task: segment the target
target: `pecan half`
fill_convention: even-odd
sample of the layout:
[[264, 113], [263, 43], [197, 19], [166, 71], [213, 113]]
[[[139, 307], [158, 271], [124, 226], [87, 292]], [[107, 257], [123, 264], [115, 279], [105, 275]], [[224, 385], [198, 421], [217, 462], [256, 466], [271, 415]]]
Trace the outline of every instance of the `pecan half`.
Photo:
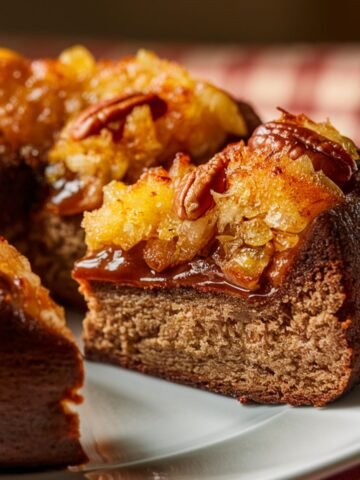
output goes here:
[[70, 131], [70, 136], [75, 140], [81, 140], [93, 135], [98, 134], [102, 128], [109, 127], [109, 123], [122, 122], [116, 129], [122, 130], [126, 117], [135, 107], [143, 105], [149, 105], [153, 119], [155, 120], [165, 114], [167, 110], [167, 105], [165, 101], [157, 95], [152, 93], [147, 94], [137, 93], [121, 96], [102, 101], [85, 109], [78, 117], [75, 121]]
[[206, 164], [201, 165], [194, 170], [185, 175], [176, 190], [174, 202], [174, 207], [176, 212], [180, 219], [195, 220], [199, 218], [210, 208], [215, 204], [211, 191], [222, 193], [226, 190], [226, 174], [225, 170], [228, 163], [228, 160], [220, 156], [216, 156]]
[[348, 182], [357, 168], [356, 163], [352, 157], [341, 145], [310, 129], [294, 123], [286, 121], [275, 121], [264, 124], [260, 126], [255, 130], [248, 143], [249, 147], [262, 153], [283, 153], [289, 155], [290, 158], [295, 159], [304, 154], [309, 156], [316, 171], [321, 170], [332, 180], [338, 185], [341, 186]]

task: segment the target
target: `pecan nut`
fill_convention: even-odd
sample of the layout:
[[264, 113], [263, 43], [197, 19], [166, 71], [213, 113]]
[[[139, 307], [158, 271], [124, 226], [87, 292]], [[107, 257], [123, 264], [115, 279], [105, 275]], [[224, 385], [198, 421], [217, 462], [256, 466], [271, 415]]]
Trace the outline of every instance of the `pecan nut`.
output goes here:
[[185, 220], [195, 220], [199, 218], [209, 209], [215, 204], [211, 191], [222, 193], [226, 190], [226, 167], [229, 161], [219, 155], [215, 157], [206, 164], [201, 165], [194, 170], [185, 175], [176, 190], [174, 202], [174, 208], [179, 218]]
[[309, 156], [316, 171], [321, 170], [332, 180], [338, 185], [341, 186], [348, 182], [357, 168], [356, 163], [351, 155], [338, 143], [314, 131], [299, 124], [294, 123], [295, 116], [285, 113], [284, 120], [274, 121], [261, 125], [255, 130], [248, 143], [249, 147], [261, 153], [284, 153], [294, 160], [305, 154]]
[[108, 127], [112, 122], [121, 122], [117, 129], [121, 131], [126, 118], [136, 106], [148, 105], [151, 111], [152, 117], [155, 120], [164, 115], [167, 110], [167, 103], [157, 95], [152, 93], [147, 94], [139, 93], [134, 93], [124, 96], [120, 96], [107, 100], [101, 101], [96, 104], [89, 107], [82, 112], [75, 121], [70, 131], [70, 136], [75, 140], [82, 140], [90, 136], [98, 134], [102, 128]]

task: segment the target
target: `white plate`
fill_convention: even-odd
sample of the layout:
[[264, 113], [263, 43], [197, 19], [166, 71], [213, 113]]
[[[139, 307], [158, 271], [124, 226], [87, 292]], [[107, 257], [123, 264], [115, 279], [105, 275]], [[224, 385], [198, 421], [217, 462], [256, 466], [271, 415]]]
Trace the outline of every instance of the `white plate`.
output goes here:
[[[360, 388], [328, 407], [320, 409], [278, 406], [242, 405], [235, 400], [177, 385], [115, 367], [87, 362], [86, 367], [86, 386], [84, 390], [85, 402], [80, 408], [82, 435], [82, 443], [91, 461], [85, 467], [67, 472], [40, 473], [17, 476], [0, 476], [0, 479], [44, 480], [81, 479], [95, 480], [186, 479], [237, 479], [252, 480], [304, 478], [320, 478], [329, 468], [333, 469], [355, 461], [360, 458]], [[78, 334], [80, 322], [74, 324]]]

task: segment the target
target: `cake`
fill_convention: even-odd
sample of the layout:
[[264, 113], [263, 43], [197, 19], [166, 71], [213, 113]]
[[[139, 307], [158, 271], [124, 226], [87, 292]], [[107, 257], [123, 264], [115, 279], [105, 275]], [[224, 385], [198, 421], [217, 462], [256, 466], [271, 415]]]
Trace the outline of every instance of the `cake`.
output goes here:
[[53, 141], [54, 132], [61, 127], [65, 113], [64, 92], [66, 91], [69, 98], [74, 94], [72, 83], [65, 78], [59, 66], [52, 62], [44, 60], [30, 62], [15, 52], [5, 49], [0, 49], [0, 87], [1, 91], [0, 106], [0, 128], [1, 132], [0, 143], [1, 152], [0, 171], [0, 197], [2, 204], [6, 204], [7, 208], [2, 209], [0, 216], [0, 223], [1, 233], [11, 240], [15, 240], [23, 234], [26, 229], [25, 222], [38, 191], [37, 179], [42, 169], [42, 158]]
[[205, 81], [195, 79], [183, 68], [175, 63], [160, 59], [152, 52], [140, 51], [134, 56], [115, 61], [105, 60], [97, 61], [84, 47], [74, 47], [65, 51], [56, 59], [29, 60], [12, 51], [0, 49], [0, 109], [1, 151], [0, 174], [1, 193], [10, 206], [0, 217], [0, 232], [15, 242], [30, 259], [33, 267], [53, 293], [63, 300], [72, 302], [80, 299], [70, 274], [74, 261], [85, 253], [83, 233], [80, 227], [83, 212], [98, 208], [102, 202], [102, 187], [112, 180], [123, 180], [128, 183], [135, 182], [145, 169], [152, 166], [167, 165], [177, 151], [187, 151], [196, 163], [203, 163], [227, 143], [235, 139], [247, 138], [259, 123], [259, 119], [250, 106], [241, 101], [236, 101], [228, 94]]
[[59, 467], [83, 463], [86, 458], [79, 442], [79, 428], [77, 415], [70, 410], [71, 405], [79, 403], [81, 399], [78, 392], [83, 382], [83, 367], [82, 358], [70, 330], [65, 326], [64, 311], [51, 300], [47, 290], [41, 286], [39, 278], [30, 270], [29, 262], [1, 237], [0, 242], [0, 379], [1, 383], [0, 398], [0, 468]]
[[247, 142], [232, 143], [203, 165], [195, 166], [187, 154], [178, 154], [169, 170], [160, 167], [148, 170], [133, 186], [115, 180], [104, 188], [103, 204], [99, 209], [86, 213], [83, 224], [86, 232], [87, 255], [76, 263], [74, 273], [89, 308], [84, 324], [85, 353], [88, 359], [107, 362], [234, 397], [243, 402], [277, 403], [322, 406], [336, 399], [360, 380], [360, 260], [358, 250], [360, 238], [360, 219], [359, 176], [357, 169], [358, 152], [353, 142], [340, 134], [329, 122], [315, 123], [304, 115], [295, 116], [283, 111], [278, 120], [259, 126]]

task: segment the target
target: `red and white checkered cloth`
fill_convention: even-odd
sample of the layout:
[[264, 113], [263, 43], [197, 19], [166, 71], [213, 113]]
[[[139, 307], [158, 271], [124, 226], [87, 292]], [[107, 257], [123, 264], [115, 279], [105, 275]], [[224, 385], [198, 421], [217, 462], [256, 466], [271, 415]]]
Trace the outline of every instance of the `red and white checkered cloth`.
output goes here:
[[300, 46], [289, 48], [269, 48], [263, 49], [233, 50], [224, 55], [219, 50], [209, 73], [205, 63], [201, 63], [194, 57], [190, 56], [183, 61], [201, 75], [205, 75], [237, 96], [247, 99], [255, 105], [264, 119], [270, 119], [277, 115], [275, 107], [280, 106], [294, 113], [305, 113], [317, 120], [330, 118], [334, 125], [345, 134], [360, 143], [360, 47], [330, 47], [315, 48], [307, 46]]

